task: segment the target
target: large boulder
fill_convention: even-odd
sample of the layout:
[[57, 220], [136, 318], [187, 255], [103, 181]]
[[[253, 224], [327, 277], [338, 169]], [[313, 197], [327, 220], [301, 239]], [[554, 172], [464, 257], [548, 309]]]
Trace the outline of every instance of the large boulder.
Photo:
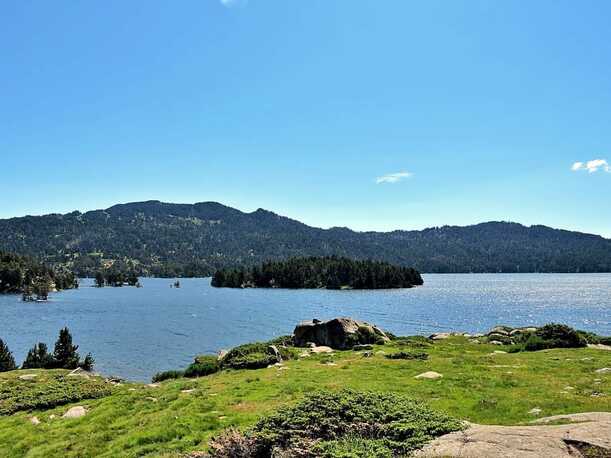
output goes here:
[[296, 346], [307, 346], [308, 343], [313, 343], [317, 345], [327, 346], [336, 349], [352, 349], [355, 345], [364, 344], [383, 343], [390, 340], [388, 336], [381, 329], [374, 325], [349, 318], [336, 318], [325, 322], [319, 320], [305, 321], [297, 325], [294, 331], [294, 341]]

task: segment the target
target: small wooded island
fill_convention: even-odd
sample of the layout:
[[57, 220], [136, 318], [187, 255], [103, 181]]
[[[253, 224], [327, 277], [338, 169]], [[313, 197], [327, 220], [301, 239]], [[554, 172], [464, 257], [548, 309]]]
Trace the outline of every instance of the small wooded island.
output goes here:
[[265, 288], [316, 289], [320, 288], [333, 289], [377, 289], [408, 288], [424, 284], [419, 272], [412, 268], [392, 265], [385, 262], [369, 260], [362, 261], [333, 256], [327, 257], [314, 257], [294, 258], [283, 261], [270, 261], [250, 268], [220, 269], [214, 275], [210, 284], [214, 287], [245, 288]]

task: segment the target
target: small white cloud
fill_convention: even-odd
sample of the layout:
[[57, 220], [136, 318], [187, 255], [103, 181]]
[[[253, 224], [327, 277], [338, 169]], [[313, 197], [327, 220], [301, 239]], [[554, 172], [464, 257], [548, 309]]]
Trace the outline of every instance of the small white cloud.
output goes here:
[[393, 173], [384, 175], [375, 179], [377, 184], [391, 183], [396, 183], [407, 178], [411, 177], [413, 174], [409, 172], [399, 172], [397, 173]]
[[572, 171], [586, 171], [589, 173], [594, 173], [600, 170], [604, 170], [606, 172], [611, 173], [611, 167], [607, 161], [603, 159], [596, 159], [585, 162], [575, 162], [572, 167]]
[[220, 3], [224, 6], [228, 8], [230, 8], [238, 6], [244, 6], [247, 4], [248, 0], [220, 0]]

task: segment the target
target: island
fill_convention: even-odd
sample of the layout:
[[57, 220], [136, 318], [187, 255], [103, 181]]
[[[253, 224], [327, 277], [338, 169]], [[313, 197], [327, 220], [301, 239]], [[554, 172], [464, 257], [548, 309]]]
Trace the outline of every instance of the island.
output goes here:
[[409, 288], [423, 284], [423, 280], [419, 272], [412, 268], [392, 265], [388, 262], [369, 260], [357, 260], [334, 256], [326, 257], [313, 257], [293, 258], [282, 261], [269, 261], [257, 266], [218, 270], [214, 275], [210, 284], [214, 287], [243, 288], [336, 289], [376, 289]]

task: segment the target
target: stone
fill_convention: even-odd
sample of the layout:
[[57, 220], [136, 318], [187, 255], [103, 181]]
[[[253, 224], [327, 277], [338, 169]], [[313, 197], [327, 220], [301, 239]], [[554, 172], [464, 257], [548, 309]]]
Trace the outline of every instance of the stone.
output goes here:
[[147, 386], [145, 387], [152, 388], [157, 388], [161, 385], [158, 383], [151, 383], [144, 386]]
[[220, 350], [217, 357], [218, 360], [222, 360], [228, 353], [228, 351], [226, 350]]
[[610, 345], [598, 344], [588, 344], [588, 348], [597, 349], [602, 350], [611, 351], [611, 347]]
[[605, 367], [606, 368], [597, 369], [595, 372], [599, 374], [602, 374], [611, 373], [611, 368]]
[[318, 346], [316, 347], [310, 349], [312, 350], [309, 350], [313, 353], [331, 353], [334, 351], [331, 347], [327, 346]]
[[532, 408], [528, 413], [532, 415], [536, 415], [537, 416], [541, 414], [542, 410], [539, 408]]
[[33, 425], [37, 425], [40, 424], [40, 420], [35, 416], [31, 417], [30, 416], [29, 420]]
[[38, 377], [38, 374], [27, 374], [17, 377], [21, 380], [27, 381], [31, 381]]
[[507, 354], [507, 352], [503, 351], [496, 350], [495, 352], [494, 350], [492, 354]]
[[71, 377], [80, 377], [89, 379], [91, 376], [91, 374], [81, 368], [77, 368], [73, 370], [66, 376]]
[[268, 350], [276, 359], [280, 364], [282, 361], [282, 357], [279, 350], [278, 349], [275, 345], [270, 345], [269, 347], [268, 345]]
[[336, 349], [348, 349], [357, 344], [368, 344], [376, 342], [386, 342], [390, 340], [388, 336], [381, 329], [374, 325], [362, 321], [358, 321], [351, 318], [342, 317], [323, 322], [320, 322], [315, 320], [302, 322], [295, 327], [294, 334], [294, 341], [297, 346], [305, 346], [312, 342], [319, 346], [327, 346]]
[[503, 345], [503, 343], [499, 341], [494, 340], [489, 342], [489, 343], [493, 345]]
[[443, 376], [442, 374], [432, 371], [427, 371], [416, 376], [413, 378], [420, 379], [428, 379], [433, 380], [442, 378]]
[[[595, 456], [604, 457], [611, 456], [611, 413], [602, 412], [570, 415], [562, 415], [534, 420], [537, 425], [519, 426], [504, 426], [469, 424], [466, 430], [444, 435], [436, 439], [414, 454], [415, 457], [423, 458], [462, 457], [539, 458], [543, 457], [566, 458], [574, 458], [586, 456]], [[569, 424], [557, 425], [546, 425], [560, 420], [573, 422]]]
[[429, 336], [429, 339], [434, 340], [444, 340], [449, 338], [453, 335], [451, 333], [447, 333], [443, 332], [445, 333], [435, 333]]
[[195, 392], [195, 389], [185, 389], [181, 390], [181, 393], [187, 394], [191, 394], [191, 393]]
[[87, 414], [87, 410], [82, 406], [76, 406], [71, 408], [66, 412], [64, 413], [62, 417], [65, 418], [71, 419], [78, 418], [85, 416]]

